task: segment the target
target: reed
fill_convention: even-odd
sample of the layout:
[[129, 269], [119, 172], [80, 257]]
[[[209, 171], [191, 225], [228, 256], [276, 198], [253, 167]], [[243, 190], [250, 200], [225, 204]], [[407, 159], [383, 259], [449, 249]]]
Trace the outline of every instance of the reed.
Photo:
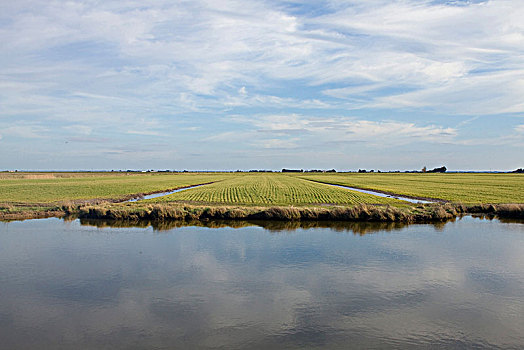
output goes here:
[[115, 220], [138, 220], [161, 221], [186, 220], [206, 220], [210, 219], [227, 220], [262, 220], [285, 221], [356, 221], [379, 222], [403, 222], [407, 223], [414, 222], [445, 221], [455, 217], [459, 214], [452, 204], [437, 204], [414, 207], [407, 206], [403, 207], [397, 207], [385, 205], [374, 205], [362, 204], [351, 206], [313, 207], [296, 207], [284, 206], [262, 207], [214, 206], [183, 205], [175, 203], [163, 203], [136, 205], [122, 205], [108, 203], [101, 205], [78, 207], [78, 214], [80, 218]]

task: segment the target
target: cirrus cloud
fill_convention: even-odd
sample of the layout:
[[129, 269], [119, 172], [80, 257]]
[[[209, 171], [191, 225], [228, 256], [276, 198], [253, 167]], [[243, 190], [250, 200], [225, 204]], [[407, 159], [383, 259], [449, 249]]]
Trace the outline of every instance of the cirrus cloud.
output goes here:
[[[190, 154], [201, 140], [218, 140], [221, 135], [247, 134], [251, 140], [238, 136], [239, 142], [216, 150], [234, 156], [242, 151], [246, 143], [260, 151], [273, 148], [288, 149], [290, 160], [309, 143], [359, 142], [380, 147], [411, 145], [414, 155], [420, 142], [430, 142], [436, 147], [450, 142], [471, 145], [468, 140], [496, 139], [522, 129], [513, 120], [524, 113], [524, 23], [524, 4], [521, 0], [458, 1], [379, 0], [375, 1], [337, 0], [308, 4], [275, 0], [161, 1], [144, 4], [133, 0], [96, 2], [77, 0], [65, 2], [25, 1], [0, 3], [0, 36], [3, 54], [0, 58], [0, 122], [5, 140], [12, 135], [22, 139], [30, 136], [43, 148], [52, 149], [51, 140], [89, 135], [90, 139], [112, 140], [119, 149], [133, 149], [137, 138], [152, 144], [159, 136], [180, 154]], [[510, 168], [517, 149], [495, 156]], [[20, 159], [3, 152], [1, 162], [21, 168]], [[211, 157], [185, 161], [184, 166], [204, 167]], [[257, 131], [245, 130], [247, 123], [226, 116], [239, 115], [249, 119]], [[121, 152], [121, 165], [132, 160], [126, 152]], [[485, 152], [480, 148], [468, 147], [461, 152]], [[243, 159], [229, 162], [240, 168]], [[157, 158], [160, 165], [170, 160]], [[493, 118], [501, 119], [501, 123], [489, 122]], [[228, 119], [227, 130], [221, 122]]]

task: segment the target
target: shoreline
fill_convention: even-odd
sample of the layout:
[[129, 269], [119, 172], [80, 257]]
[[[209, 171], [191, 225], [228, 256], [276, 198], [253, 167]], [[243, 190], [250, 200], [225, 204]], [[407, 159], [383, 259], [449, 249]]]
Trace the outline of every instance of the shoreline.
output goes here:
[[67, 204], [42, 210], [26, 210], [11, 212], [0, 212], [0, 221], [22, 220], [55, 217], [77, 217], [81, 219], [95, 219], [133, 221], [165, 221], [188, 220], [192, 221], [219, 220], [263, 220], [286, 221], [338, 221], [361, 222], [386, 222], [415, 223], [447, 221], [465, 215], [484, 215], [512, 219], [524, 219], [524, 204], [478, 204], [438, 203], [398, 206], [371, 204], [361, 204], [350, 206], [269, 206], [199, 205], [193, 205], [175, 202], [162, 204], [118, 202], [85, 203], [78, 205]]

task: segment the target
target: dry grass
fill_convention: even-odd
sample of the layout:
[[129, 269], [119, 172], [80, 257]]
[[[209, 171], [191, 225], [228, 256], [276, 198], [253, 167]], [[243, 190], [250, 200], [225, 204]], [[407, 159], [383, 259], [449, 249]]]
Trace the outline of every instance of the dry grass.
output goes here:
[[506, 218], [511, 218], [524, 219], [524, 204], [481, 204], [467, 207], [466, 211], [469, 213], [477, 214], [487, 214], [501, 217]]
[[0, 179], [8, 179], [6, 180], [15, 179], [53, 179], [76, 178], [98, 177], [105, 176], [130, 176], [136, 173], [118, 172], [64, 172], [66, 173], [56, 172], [51, 173], [45, 172], [44, 173], [38, 172], [0, 172]]
[[443, 204], [430, 204], [400, 207], [385, 205], [375, 205], [361, 204], [350, 206], [312, 207], [302, 207], [278, 206], [268, 207], [210, 206], [186, 205], [175, 203], [163, 203], [149, 204], [100, 202], [96, 204], [86, 205], [71, 203], [55, 207], [20, 207], [0, 205], [0, 220], [27, 219], [40, 217], [59, 216], [69, 215], [86, 219], [103, 219], [108, 220], [156, 222], [183, 221], [232, 220], [236, 221], [247, 220], [265, 220], [286, 222], [299, 221], [387, 222], [407, 223], [424, 222], [443, 222], [467, 214], [479, 214], [502, 218], [524, 219], [524, 204], [502, 204], [468, 205], [447, 203]]
[[284, 221], [359, 221], [382, 222], [408, 222], [441, 221], [455, 217], [457, 213], [453, 208], [440, 205], [436, 205], [416, 207], [399, 207], [361, 204], [352, 206], [324, 207], [281, 207], [277, 206], [271, 207], [243, 207], [221, 206], [194, 206], [171, 203], [171, 204], [120, 205], [110, 204], [94, 206], [86, 206], [78, 208], [78, 215], [82, 218], [91, 218], [113, 220], [135, 220], [158, 221], [181, 220], [207, 220], [211, 219], [230, 220], [261, 220]]

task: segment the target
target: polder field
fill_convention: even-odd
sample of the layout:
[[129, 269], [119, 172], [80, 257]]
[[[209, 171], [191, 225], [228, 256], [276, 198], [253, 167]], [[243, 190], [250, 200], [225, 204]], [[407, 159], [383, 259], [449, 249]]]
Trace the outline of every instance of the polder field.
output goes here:
[[524, 174], [462, 173], [344, 173], [333, 174], [329, 173], [317, 174], [302, 173], [295, 176], [301, 179], [305, 179], [328, 183], [381, 191], [407, 196], [440, 199], [452, 202], [468, 203], [524, 203]]
[[223, 173], [109, 173], [2, 173], [0, 177], [0, 203], [17, 203], [28, 204], [97, 199], [126, 199], [134, 194], [149, 193], [223, 180], [232, 175]]
[[[333, 184], [380, 191], [412, 197], [435, 199], [457, 205], [481, 206], [477, 212], [494, 212], [486, 204], [516, 204], [511, 210], [524, 213], [524, 174], [445, 173], [441, 174], [405, 173], [377, 173], [369, 174], [347, 173], [208, 173], [0, 173], [0, 219], [34, 217], [35, 212], [47, 211], [48, 215], [59, 215], [80, 212], [83, 206], [104, 205], [107, 210], [114, 212], [121, 209], [127, 212], [151, 211], [151, 206], [180, 207], [187, 211], [188, 206], [204, 208], [205, 207], [234, 206], [238, 208], [251, 208], [246, 212], [253, 213], [254, 207], [307, 208], [349, 208], [353, 206], [373, 205], [377, 208], [411, 208], [416, 211], [418, 205], [391, 198], [386, 198], [329, 185]], [[195, 186], [200, 186], [157, 198], [130, 203], [124, 201], [145, 194]], [[448, 206], [446, 210], [454, 216], [456, 210]]]
[[398, 200], [371, 195], [332, 186], [278, 173], [249, 174], [239, 174], [215, 183], [151, 200], [151, 202], [164, 202], [183, 201], [204, 204], [210, 203], [225, 204], [258, 205], [307, 205], [330, 204], [392, 204], [399, 203]]
[[440, 199], [452, 202], [471, 203], [524, 203], [524, 174], [448, 173], [438, 174], [404, 173], [375, 173], [371, 174], [347, 173], [293, 173], [289, 174], [277, 173], [0, 173], [0, 203], [51, 203], [65, 201], [97, 199], [126, 199], [132, 195], [157, 192], [201, 184], [207, 185], [151, 200], [159, 202], [186, 201], [205, 203], [260, 205], [352, 204], [364, 203], [373, 204], [393, 204], [399, 201], [326, 185], [331, 184], [382, 191], [407, 196]]

